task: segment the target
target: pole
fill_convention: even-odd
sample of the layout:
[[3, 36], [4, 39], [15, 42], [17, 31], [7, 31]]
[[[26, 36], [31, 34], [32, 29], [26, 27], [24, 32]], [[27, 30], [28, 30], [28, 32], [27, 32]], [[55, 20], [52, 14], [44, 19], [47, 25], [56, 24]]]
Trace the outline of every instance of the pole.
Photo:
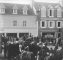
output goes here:
[[1, 32], [0, 35], [0, 53], [2, 53], [1, 48]]

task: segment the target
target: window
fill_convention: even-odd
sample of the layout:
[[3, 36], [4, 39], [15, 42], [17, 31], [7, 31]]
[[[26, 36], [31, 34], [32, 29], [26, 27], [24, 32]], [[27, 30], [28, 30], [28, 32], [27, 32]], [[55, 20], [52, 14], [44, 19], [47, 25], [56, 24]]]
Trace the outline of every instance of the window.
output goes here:
[[46, 21], [41, 21], [41, 28], [46, 28]]
[[0, 13], [4, 14], [5, 13], [5, 9], [4, 8], [0, 8]]
[[13, 9], [13, 14], [17, 14], [17, 9]]
[[45, 6], [42, 6], [41, 11], [41, 17], [46, 17], [46, 10]]
[[57, 9], [57, 17], [61, 17], [62, 13], [61, 12], [61, 8], [59, 6]]
[[42, 27], [45, 27], [45, 22], [43, 20], [42, 25]]
[[17, 14], [17, 12], [18, 8], [16, 4], [15, 4], [12, 9], [13, 9], [13, 14]]
[[23, 14], [27, 14], [27, 10], [23, 10]]
[[23, 14], [27, 14], [27, 11], [28, 9], [26, 5], [23, 7]]
[[53, 23], [51, 21], [50, 23], [50, 27], [52, 27]]
[[53, 17], [54, 15], [54, 10], [52, 6], [51, 6], [48, 11], [48, 13], [49, 17]]
[[52, 16], [52, 10], [50, 10], [50, 16]]
[[58, 22], [58, 27], [60, 27], [60, 22]]
[[49, 28], [54, 28], [55, 24], [55, 22], [53, 21], [49, 21]]
[[61, 21], [57, 21], [57, 28], [61, 28]]
[[27, 22], [25, 21], [23, 21], [23, 26], [26, 26], [27, 24]]
[[17, 21], [13, 21], [13, 26], [17, 26]]
[[0, 4], [0, 13], [3, 14], [5, 13], [5, 9], [6, 7], [2, 4]]

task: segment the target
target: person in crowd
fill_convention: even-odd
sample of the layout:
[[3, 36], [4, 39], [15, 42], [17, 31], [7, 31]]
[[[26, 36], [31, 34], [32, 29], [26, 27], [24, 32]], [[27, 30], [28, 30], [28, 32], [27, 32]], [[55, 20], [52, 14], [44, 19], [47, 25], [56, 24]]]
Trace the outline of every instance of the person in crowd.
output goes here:
[[7, 37], [3, 37], [3, 44], [4, 42], [3, 47], [4, 45], [3, 49], [4, 47], [4, 56], [6, 59], [7, 51], [7, 45], [8, 37], [6, 36]]
[[20, 38], [16, 37], [16, 41], [20, 40], [18, 39]]
[[62, 58], [62, 60], [63, 60], [63, 44], [62, 46], [61, 52]]
[[[8, 60], [12, 59], [10, 58], [15, 58], [17, 56], [23, 52], [21, 51], [26, 51], [26, 55], [28, 51], [31, 55], [33, 57], [35, 57], [33, 58], [31, 59], [35, 60], [35, 58], [36, 57], [37, 58], [37, 52], [39, 57], [38, 59], [41, 60], [42, 60], [46, 59], [47, 56], [47, 59], [51, 60], [61, 60], [63, 55], [62, 53], [63, 51], [63, 47], [60, 54], [60, 51], [58, 51], [58, 46], [59, 42], [58, 45], [56, 41], [56, 45], [54, 51], [51, 47], [50, 51], [48, 47], [47, 48], [47, 43], [45, 41], [44, 46], [41, 39], [39, 43], [36, 42], [37, 38], [36, 36], [34, 40], [33, 41], [30, 37], [29, 40], [32, 40], [31, 43], [30, 42], [27, 48], [25, 45], [26, 42], [22, 40], [21, 45], [20, 47], [20, 42], [17, 41], [20, 41], [16, 38], [18, 37], [12, 37], [8, 39], [9, 41], [10, 42], [6, 42], [7, 41], [7, 37], [4, 38], [5, 40], [5, 43], [8, 43], [4, 45], [4, 57], [6, 57], [7, 50], [8, 52]], [[19, 52], [19, 47], [21, 50]], [[30, 53], [31, 51], [33, 54]], [[42, 46], [39, 45], [42, 44]], [[29, 54], [28, 56], [30, 56]], [[59, 40], [58, 39], [58, 41], [59, 41]], [[48, 55], [49, 55], [49, 56], [48, 57]]]
[[22, 43], [19, 43], [19, 50], [21, 53], [22, 49]]
[[29, 36], [32, 37], [32, 36], [31, 32]]
[[53, 53], [54, 49], [53, 51], [53, 48], [50, 48], [50, 53]]
[[21, 50], [24, 50], [25, 48], [24, 42], [23, 41]]
[[34, 56], [38, 55], [37, 54], [37, 47], [34, 43], [33, 41], [29, 46], [29, 51], [34, 53]]
[[7, 57], [8, 45], [6, 42], [4, 45], [4, 58], [8, 58]]
[[37, 54], [39, 50], [40, 51], [41, 50], [41, 46], [40, 48], [39, 43], [37, 43]]
[[13, 49], [14, 47], [12, 42], [10, 40], [8, 47], [8, 60], [12, 60], [11, 59], [13, 56], [13, 52], [14, 54]]
[[5, 37], [6, 36], [2, 35], [1, 41], [4, 43]]
[[58, 44], [58, 37], [56, 40], [56, 44]]
[[50, 51], [48, 47], [47, 48], [47, 43], [44, 44], [46, 45], [42, 48], [45, 50], [45, 53], [49, 53]]
[[46, 50], [42, 49], [38, 52], [39, 58], [39, 60], [44, 60], [46, 53], [45, 55], [45, 51]]
[[57, 60], [57, 53], [58, 45], [56, 45], [54, 49], [54, 53], [53, 51], [54, 56], [54, 60]]
[[44, 42], [44, 37], [41, 37], [41, 41]]
[[59, 37], [58, 41], [59, 47], [61, 44], [61, 37]]
[[56, 38], [53, 38], [53, 45], [57, 44], [56, 43]]

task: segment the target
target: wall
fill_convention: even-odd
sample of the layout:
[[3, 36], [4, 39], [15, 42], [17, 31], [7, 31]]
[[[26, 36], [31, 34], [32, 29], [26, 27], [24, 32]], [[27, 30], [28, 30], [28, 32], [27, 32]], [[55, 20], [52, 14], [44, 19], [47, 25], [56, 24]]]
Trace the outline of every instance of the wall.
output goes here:
[[[0, 28], [2, 28], [0, 31], [1, 32], [7, 33], [11, 32], [12, 34], [12, 32], [16, 33], [27, 32], [32, 33], [33, 36], [34, 34], [34, 36], [38, 34], [37, 29], [37, 25], [36, 16], [30, 16], [26, 15], [28, 16], [22, 15], [0, 15], [0, 22], [1, 20], [0, 24]], [[17, 26], [13, 26], [13, 20], [17, 20], [18, 24], [17, 22]], [[25, 27], [23, 27], [23, 21], [27, 21], [27, 26]], [[2, 23], [4, 24], [1, 24]], [[1, 27], [1, 25], [2, 25], [2, 26]]]

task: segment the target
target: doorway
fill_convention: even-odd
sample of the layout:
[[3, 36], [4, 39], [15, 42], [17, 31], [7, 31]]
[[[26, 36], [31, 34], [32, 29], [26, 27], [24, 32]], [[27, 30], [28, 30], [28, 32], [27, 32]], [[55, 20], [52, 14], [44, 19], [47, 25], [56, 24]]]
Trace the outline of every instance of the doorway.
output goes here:
[[7, 33], [7, 36], [17, 37], [17, 33]]
[[19, 37], [23, 37], [25, 34], [26, 36], [30, 33], [19, 33]]

